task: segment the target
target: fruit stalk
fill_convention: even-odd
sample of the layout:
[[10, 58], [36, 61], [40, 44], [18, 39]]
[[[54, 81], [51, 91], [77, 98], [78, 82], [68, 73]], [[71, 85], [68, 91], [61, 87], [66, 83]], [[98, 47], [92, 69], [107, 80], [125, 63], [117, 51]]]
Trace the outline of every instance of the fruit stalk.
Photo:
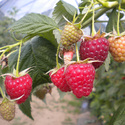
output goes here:
[[22, 40], [20, 41], [20, 45], [18, 57], [16, 69], [16, 76], [19, 77], [19, 64], [21, 52]]
[[[94, 19], [95, 17], [95, 20], [98, 18], [107, 11], [111, 9], [112, 8], [102, 8], [97, 14], [96, 12]], [[92, 20], [91, 16], [87, 21], [84, 22], [82, 26], [83, 28], [88, 26], [92, 21]]]
[[56, 63], [58, 70], [60, 68], [58, 60], [59, 50], [61, 42], [58, 44], [58, 46], [56, 56]]
[[94, 18], [95, 14], [94, 5], [94, 1], [92, 0], [93, 5], [92, 3], [93, 8], [93, 12], [92, 21], [92, 35], [93, 37], [96, 33], [94, 26]]
[[117, 34], [119, 37], [120, 33], [119, 28], [120, 16], [120, 7], [121, 9], [120, 3], [118, 9], [118, 13], [117, 26]]
[[0, 92], [3, 98], [4, 98], [4, 96], [1, 86], [0, 88]]
[[76, 48], [76, 53], [77, 61], [78, 63], [80, 59], [79, 58], [79, 53], [77, 43], [75, 44]]
[[88, 8], [88, 10], [83, 17], [79, 23], [81, 24], [85, 18], [88, 14], [92, 6], [92, 2]]

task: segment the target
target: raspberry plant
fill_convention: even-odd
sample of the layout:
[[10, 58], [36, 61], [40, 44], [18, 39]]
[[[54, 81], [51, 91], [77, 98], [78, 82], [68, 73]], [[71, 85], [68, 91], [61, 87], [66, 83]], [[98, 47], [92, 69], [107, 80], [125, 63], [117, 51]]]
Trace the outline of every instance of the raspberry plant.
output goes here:
[[[4, 90], [7, 92], [10, 97], [7, 103], [2, 102], [0, 106], [4, 107], [9, 104], [8, 102], [14, 101], [16, 105], [18, 105], [21, 111], [30, 118], [33, 119], [31, 112], [30, 102], [33, 94], [39, 98], [43, 100], [47, 93], [51, 93], [52, 89], [49, 85], [53, 82], [61, 91], [65, 92], [69, 91], [74, 94], [79, 98], [83, 96], [90, 98], [94, 101], [91, 102], [91, 107], [93, 107], [94, 112], [98, 111], [98, 113], [94, 113], [100, 118], [106, 118], [101, 120], [104, 124], [108, 124], [112, 125], [117, 123], [117, 125], [121, 125], [121, 123], [116, 121], [124, 120], [124, 111], [125, 113], [124, 100], [125, 100], [124, 93], [120, 92], [120, 96], [116, 96], [117, 91], [113, 91], [112, 97], [110, 101], [111, 94], [109, 89], [116, 89], [121, 91], [123, 85], [120, 82], [120, 85], [116, 85], [117, 82], [114, 81], [110, 83], [110, 79], [107, 77], [111, 77], [111, 71], [116, 72], [117, 69], [113, 70], [114, 62], [118, 60], [117, 65], [121, 65], [118, 62], [124, 61], [124, 40], [122, 39], [125, 35], [124, 30], [124, 20], [121, 21], [123, 13], [120, 13], [125, 11], [125, 0], [112, 1], [110, 0], [82, 0], [81, 4], [79, 4], [79, 13], [76, 8], [65, 2], [61, 0], [57, 3], [55, 7], [51, 18], [45, 15], [33, 13], [27, 15], [22, 18], [14, 23], [8, 30], [13, 34], [12, 36], [17, 42], [11, 45], [7, 45], [0, 48], [0, 52], [1, 68], [1, 79], [0, 88], [3, 98], [7, 98], [6, 97]], [[105, 35], [110, 32], [109, 36], [105, 36], [107, 38], [101, 38], [101, 36], [98, 37], [94, 27], [95, 22], [103, 23], [106, 20], [100, 21], [97, 19], [104, 14], [110, 15], [108, 23], [106, 27]], [[84, 28], [91, 25], [91, 36], [87, 37], [89, 38], [91, 37], [92, 42], [85, 41], [86, 37], [84, 32]], [[85, 40], [82, 44], [88, 44], [85, 46], [81, 47], [80, 52], [82, 49], [87, 51], [82, 54], [83, 60], [80, 60], [79, 53], [79, 47], [80, 46], [76, 45]], [[3, 111], [0, 110], [0, 114], [6, 120], [10, 120], [15, 117], [10, 118], [7, 110]], [[99, 55], [89, 56], [85, 56], [89, 53], [88, 55], [92, 55], [91, 51], [93, 47], [97, 48], [98, 45], [100, 54]], [[104, 108], [110, 109], [108, 113], [113, 114], [108, 117], [104, 116], [106, 110], [100, 110], [102, 103]], [[26, 35], [21, 40], [17, 40], [14, 33], [20, 33]], [[122, 104], [117, 104], [117, 106], [111, 105], [115, 100], [119, 100]], [[109, 37], [109, 48], [112, 55], [108, 54], [108, 42], [106, 39]], [[61, 53], [59, 48], [63, 48], [62, 59], [59, 59]], [[119, 48], [117, 48], [116, 40], [120, 41]], [[31, 76], [28, 79], [24, 78], [27, 73]], [[96, 42], [100, 40], [105, 41], [100, 44]], [[117, 55], [123, 61], [116, 59]], [[15, 88], [14, 86], [15, 82], [19, 88]], [[18, 78], [21, 84], [16, 83]], [[92, 46], [94, 39], [96, 45]], [[105, 81], [101, 81], [106, 75]], [[75, 47], [75, 53], [74, 51], [71, 46]], [[92, 91], [93, 87], [95, 88], [95, 92]], [[113, 79], [117, 81], [117, 76]], [[104, 91], [108, 89], [108, 94]], [[17, 96], [13, 94], [18, 92]], [[116, 38], [112, 41], [112, 37]], [[21, 95], [18, 95], [19, 93], [21, 90]], [[112, 32], [117, 30], [117, 33]], [[103, 48], [99, 49], [101, 45]], [[25, 82], [21, 83], [23, 79]], [[97, 77], [99, 73], [100, 77]], [[24, 89], [28, 87], [28, 90]], [[112, 56], [115, 57], [113, 60]], [[124, 76], [124, 72], [122, 69], [123, 74]], [[105, 48], [105, 43], [107, 43]], [[111, 65], [109, 68], [109, 63]], [[19, 46], [19, 49], [16, 48]], [[26, 70], [29, 69], [29, 72]], [[112, 47], [116, 47], [115, 49]], [[25, 90], [24, 93], [22, 91]], [[94, 69], [93, 64], [95, 67]], [[81, 57], [81, 51], [80, 54]]]

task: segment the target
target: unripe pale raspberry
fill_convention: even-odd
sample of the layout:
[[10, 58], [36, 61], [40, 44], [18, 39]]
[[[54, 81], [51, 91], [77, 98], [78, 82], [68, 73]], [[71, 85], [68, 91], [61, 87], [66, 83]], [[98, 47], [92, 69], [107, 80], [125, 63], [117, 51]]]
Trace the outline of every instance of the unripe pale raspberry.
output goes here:
[[82, 36], [83, 34], [82, 30], [76, 27], [74, 24], [69, 23], [66, 25], [65, 26], [62, 32], [61, 37], [61, 42], [63, 46], [68, 46], [73, 44], [74, 43], [78, 42]]
[[109, 43], [109, 50], [115, 61], [120, 62], [124, 62], [125, 60], [125, 36], [120, 36], [122, 37], [116, 37], [118, 38], [112, 37], [111, 37], [108, 39]]
[[9, 101], [9, 100], [5, 98], [0, 105], [0, 114], [4, 120], [9, 121], [13, 120], [15, 116], [15, 102], [13, 101]]

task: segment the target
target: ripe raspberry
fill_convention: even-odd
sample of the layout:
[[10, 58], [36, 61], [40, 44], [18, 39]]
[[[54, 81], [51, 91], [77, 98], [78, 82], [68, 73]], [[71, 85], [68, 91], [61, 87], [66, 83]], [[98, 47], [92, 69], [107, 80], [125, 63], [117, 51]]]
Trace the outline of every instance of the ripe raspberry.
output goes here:
[[14, 119], [15, 115], [15, 102], [14, 101], [10, 101], [6, 98], [5, 98], [0, 105], [0, 114], [2, 117], [4, 119], [8, 121], [12, 121], [10, 120]]
[[65, 77], [68, 84], [72, 90], [74, 94], [74, 96], [75, 94], [77, 98], [81, 98], [83, 96], [87, 96], [92, 92], [94, 77], [95, 79], [95, 70], [92, 64], [86, 63], [81, 63], [76, 64], [72, 64], [68, 66], [65, 73]]
[[109, 40], [109, 50], [115, 61], [120, 62], [121, 62], [125, 61], [125, 36], [121, 36], [123, 37], [119, 37], [115, 38], [116, 37], [111, 37], [107, 40]]
[[5, 82], [5, 86], [7, 94], [9, 95], [11, 99], [15, 99], [21, 97], [21, 96], [23, 97], [16, 101], [18, 105], [19, 104], [20, 104], [26, 101], [26, 100], [30, 94], [32, 89], [32, 79], [29, 74], [27, 74], [25, 75], [17, 78], [13, 78], [13, 77], [8, 75], [7, 77], [6, 75]]
[[66, 25], [65, 26], [62, 32], [61, 38], [61, 42], [63, 46], [68, 46], [73, 44], [74, 43], [78, 42], [78, 40], [82, 37], [83, 33], [81, 29], [77, 28], [74, 24], [70, 23], [69, 23]]
[[89, 39], [82, 41], [80, 47], [80, 58], [83, 60], [89, 58], [94, 58], [92, 59], [101, 61], [103, 62], [94, 62], [92, 63], [95, 68], [97, 68], [101, 66], [107, 57], [109, 48], [109, 43], [107, 39], [103, 37], [102, 38], [92, 39], [89, 40]]
[[59, 88], [62, 92], [66, 92], [71, 91], [70, 87], [68, 86], [66, 80], [65, 81], [64, 67], [61, 68], [55, 73], [51, 75], [51, 71], [50, 74], [49, 74], [51, 78], [51, 81], [55, 84], [53, 85], [57, 86], [57, 88]]

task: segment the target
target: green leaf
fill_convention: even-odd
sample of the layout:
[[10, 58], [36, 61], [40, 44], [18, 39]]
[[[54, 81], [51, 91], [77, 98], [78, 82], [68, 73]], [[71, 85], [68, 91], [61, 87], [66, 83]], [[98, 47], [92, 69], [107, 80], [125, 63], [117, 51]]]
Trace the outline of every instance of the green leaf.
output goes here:
[[59, 30], [53, 30], [53, 34], [54, 34], [58, 44], [59, 43], [60, 43], [61, 36]]
[[106, 28], [106, 32], [110, 32], [113, 31], [113, 27], [117, 32], [117, 14], [116, 9], [117, 8], [113, 9], [110, 15], [108, 23]]
[[31, 110], [30, 99], [28, 98], [24, 103], [20, 104], [19, 105], [19, 109], [26, 115], [33, 120], [34, 120], [31, 114]]
[[60, 96], [60, 99], [64, 99], [63, 98], [66, 94], [67, 93], [63, 92], [58, 88], [57, 89]]
[[82, 0], [82, 3], [79, 4], [80, 12], [82, 12], [82, 11], [86, 5], [92, 4], [90, 2], [90, 0]]
[[75, 13], [77, 13], [77, 9], [73, 6], [63, 1], [62, 0], [63, 5], [66, 10], [70, 15], [74, 16]]
[[116, 111], [113, 116], [111, 120], [110, 121], [110, 125], [125, 125], [123, 124], [122, 124], [124, 119], [125, 122], [125, 103], [122, 103]]
[[49, 31], [45, 33], [40, 34], [38, 35], [48, 40], [56, 47], [57, 47], [57, 42], [53, 33], [54, 30], [50, 30], [52, 31]]
[[[34, 37], [34, 38], [26, 43], [25, 44], [22, 48], [20, 62], [19, 67], [19, 71], [21, 71], [27, 68], [31, 67], [32, 70], [29, 73], [31, 76], [33, 80], [33, 88], [34, 88], [39, 85], [42, 84], [50, 82], [49, 75], [45, 73], [47, 72], [51, 69], [55, 67], [56, 65], [55, 56], [56, 58], [56, 47], [47, 40], [41, 37]], [[17, 51], [11, 55], [10, 56], [8, 62], [9, 60], [9, 65], [11, 70], [13, 70], [14, 67], [16, 67], [17, 59], [18, 55], [18, 51]]]
[[109, 53], [105, 61], [105, 68], [107, 72], [109, 70], [110, 58], [110, 53]]
[[14, 31], [14, 32], [26, 34], [39, 34], [51, 31], [51, 30], [58, 29], [58, 26], [55, 22], [55, 21], [48, 17], [44, 15], [32, 13], [30, 14], [28, 14], [20, 19], [21, 20], [16, 21], [10, 28], [10, 30]]
[[118, 0], [118, 3], [121, 4], [122, 2], [122, 0]]
[[66, 23], [65, 19], [62, 17], [64, 16], [70, 21], [72, 21], [74, 15], [77, 11], [77, 9], [71, 5], [61, 0], [62, 1], [60, 1], [57, 3], [55, 9], [54, 7], [53, 18], [57, 24], [61, 27], [62, 26]]
[[[118, 13], [115, 7], [110, 14], [108, 12], [107, 16], [109, 16], [109, 20], [106, 28], [106, 32], [112, 32], [114, 27], [115, 31], [117, 31], [117, 23]], [[122, 27], [121, 21], [119, 26], [120, 32], [123, 32], [124, 30], [123, 25]], [[120, 19], [125, 15], [121, 13], [120, 13]]]

